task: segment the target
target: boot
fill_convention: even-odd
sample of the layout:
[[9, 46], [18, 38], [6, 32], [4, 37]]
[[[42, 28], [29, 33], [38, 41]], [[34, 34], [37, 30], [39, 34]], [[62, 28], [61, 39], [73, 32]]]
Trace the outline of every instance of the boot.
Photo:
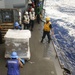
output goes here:
[[42, 44], [43, 40], [43, 38], [41, 41]]
[[48, 43], [50, 43], [50, 40], [48, 40]]

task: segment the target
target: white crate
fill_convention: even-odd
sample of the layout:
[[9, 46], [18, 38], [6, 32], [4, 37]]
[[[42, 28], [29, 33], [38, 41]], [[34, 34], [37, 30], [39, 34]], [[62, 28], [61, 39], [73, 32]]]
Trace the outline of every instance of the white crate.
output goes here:
[[[23, 58], [30, 59], [29, 55], [30, 56], [29, 52], [30, 54], [29, 50], [30, 52], [29, 41], [30, 37], [31, 39], [31, 32], [28, 30], [19, 30], [9, 29], [5, 35], [4, 37], [5, 39], [6, 52], [5, 53], [5, 58], [10, 58], [10, 53], [11, 55], [12, 51], [16, 51], [21, 58], [23, 57]], [[26, 58], [26, 57], [27, 57], [28, 58]]]

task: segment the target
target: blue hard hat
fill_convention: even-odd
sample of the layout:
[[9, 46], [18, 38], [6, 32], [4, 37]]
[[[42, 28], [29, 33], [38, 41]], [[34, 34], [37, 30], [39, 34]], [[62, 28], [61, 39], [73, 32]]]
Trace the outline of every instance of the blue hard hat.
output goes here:
[[12, 52], [11, 54], [11, 58], [18, 58], [17, 52]]
[[19, 26], [19, 24], [20, 23], [16, 22], [15, 21], [14, 26]]

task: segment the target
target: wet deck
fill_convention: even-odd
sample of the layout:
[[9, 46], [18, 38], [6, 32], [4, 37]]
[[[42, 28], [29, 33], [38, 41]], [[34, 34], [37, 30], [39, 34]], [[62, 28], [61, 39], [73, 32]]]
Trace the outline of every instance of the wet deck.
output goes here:
[[[42, 35], [42, 23], [40, 24], [35, 24], [34, 30], [30, 33], [33, 34], [31, 36], [30, 43], [30, 47], [31, 57], [30, 61], [26, 62], [27, 63], [23, 66], [25, 67], [21, 69], [21, 75], [63, 75], [62, 73], [62, 69], [61, 71], [60, 67], [58, 63], [58, 59], [54, 56], [56, 56], [56, 54], [54, 50], [54, 48], [51, 40], [50, 44], [49, 45], [45, 39], [44, 43], [40, 43], [40, 42]], [[5, 66], [5, 62], [6, 62], [4, 58], [4, 54], [5, 50], [4, 45], [3, 43], [1, 46], [0, 44], [0, 63], [1, 67], [0, 65], [0, 71], [1, 75], [6, 75], [7, 68], [6, 70]]]

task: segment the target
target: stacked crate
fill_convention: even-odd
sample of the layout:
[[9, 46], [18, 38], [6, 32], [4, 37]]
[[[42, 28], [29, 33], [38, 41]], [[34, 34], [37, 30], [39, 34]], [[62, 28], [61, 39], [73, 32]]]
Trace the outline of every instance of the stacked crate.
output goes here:
[[9, 29], [4, 37], [5, 39], [6, 50], [5, 54], [5, 58], [10, 58], [11, 53], [14, 51], [16, 51], [17, 52], [19, 57], [21, 58], [30, 59], [30, 50], [29, 43], [29, 39], [31, 36], [31, 32], [28, 30], [21, 30]]

